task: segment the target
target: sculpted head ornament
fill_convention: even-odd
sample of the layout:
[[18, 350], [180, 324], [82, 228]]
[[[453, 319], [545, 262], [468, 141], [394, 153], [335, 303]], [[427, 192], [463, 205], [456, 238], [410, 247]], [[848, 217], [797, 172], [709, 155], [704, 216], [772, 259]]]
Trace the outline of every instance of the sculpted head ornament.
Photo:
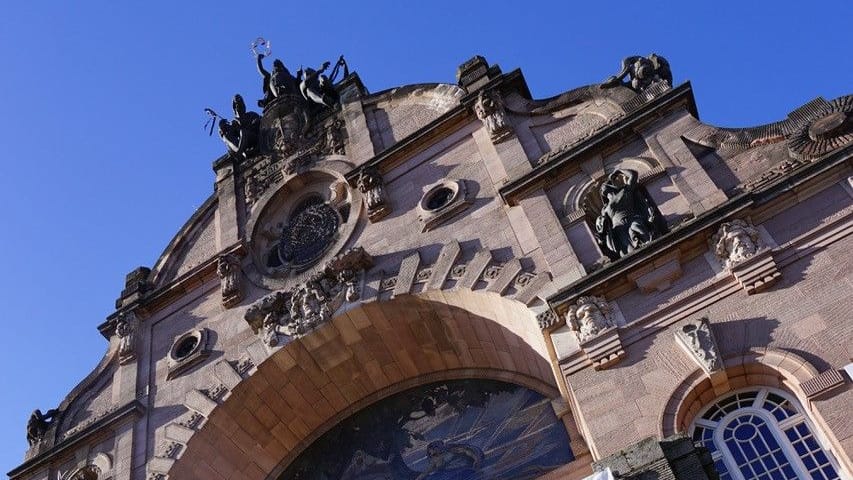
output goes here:
[[612, 310], [608, 303], [601, 297], [591, 296], [584, 296], [579, 298], [575, 304], [570, 307], [567, 316], [567, 322], [572, 330], [574, 330], [580, 342], [584, 342], [594, 337], [602, 331], [615, 325], [611, 317]]
[[728, 268], [755, 255], [759, 249], [759, 234], [757, 229], [742, 219], [737, 219], [730, 222], [723, 223], [716, 234], [712, 237], [711, 242], [715, 253], [724, 265]]

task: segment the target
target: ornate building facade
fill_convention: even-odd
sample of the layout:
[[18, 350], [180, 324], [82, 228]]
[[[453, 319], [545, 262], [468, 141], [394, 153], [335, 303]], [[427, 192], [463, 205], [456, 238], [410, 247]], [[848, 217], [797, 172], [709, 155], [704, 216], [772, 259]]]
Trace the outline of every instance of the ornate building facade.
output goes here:
[[321, 67], [292, 74], [277, 60], [269, 73], [258, 55], [264, 95], [255, 114], [238, 94], [230, 121], [209, 110], [228, 152], [214, 162], [214, 193], [179, 231], [153, 266], [133, 269], [112, 313], [98, 329], [110, 343], [100, 364], [55, 409], [34, 412], [26, 428], [30, 446], [23, 463], [8, 474], [12, 480], [315, 479], [577, 479], [609, 471], [624, 478], [651, 470], [682, 478], [770, 478], [847, 479], [853, 470], [853, 389], [845, 367], [851, 362], [853, 293], [853, 96], [812, 100], [778, 122], [753, 128], [722, 128], [700, 123], [690, 83], [674, 86], [669, 64], [661, 56], [629, 57], [614, 77], [546, 99], [533, 99], [519, 69], [507, 73], [478, 56], [459, 66], [456, 85], [422, 83], [371, 94], [341, 58], [328, 78]]

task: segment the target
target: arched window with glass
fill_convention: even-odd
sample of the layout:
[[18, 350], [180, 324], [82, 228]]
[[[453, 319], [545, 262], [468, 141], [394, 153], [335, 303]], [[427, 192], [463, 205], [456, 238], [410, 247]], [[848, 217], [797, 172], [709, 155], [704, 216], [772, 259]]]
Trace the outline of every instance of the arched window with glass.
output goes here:
[[701, 411], [690, 427], [692, 438], [710, 450], [721, 480], [795, 480], [803, 479], [824, 480], [840, 479], [837, 463], [815, 434], [815, 430], [797, 402], [788, 394], [775, 389], [763, 388], [754, 388], [725, 395]]

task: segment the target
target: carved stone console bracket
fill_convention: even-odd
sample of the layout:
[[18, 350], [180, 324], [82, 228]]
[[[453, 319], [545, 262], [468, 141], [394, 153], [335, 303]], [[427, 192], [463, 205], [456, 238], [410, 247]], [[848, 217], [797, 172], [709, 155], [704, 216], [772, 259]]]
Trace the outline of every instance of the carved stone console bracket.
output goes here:
[[133, 310], [119, 312], [117, 317], [115, 331], [118, 341], [118, 353], [119, 363], [123, 365], [131, 362], [135, 360], [137, 356], [137, 336], [139, 321]]
[[[582, 296], [568, 310], [563, 330], [567, 329], [572, 332], [577, 340], [578, 348], [560, 359], [561, 368], [566, 376], [570, 375], [591, 365], [597, 370], [603, 370], [616, 363], [625, 355], [616, 321], [614, 309], [604, 298], [595, 296]], [[539, 325], [544, 328], [550, 328], [554, 323], [549, 324], [548, 318], [542, 318]], [[552, 341], [555, 335], [563, 335], [556, 331], [551, 333]], [[558, 352], [564, 348], [555, 346]]]
[[767, 249], [740, 263], [731, 268], [730, 272], [748, 295], [759, 293], [769, 288], [781, 278], [781, 274], [773, 257], [771, 250]]
[[626, 355], [622, 345], [618, 328], [612, 327], [590, 340], [581, 344], [583, 351], [595, 370], [602, 370], [607, 368], [618, 362]]
[[503, 100], [500, 92], [493, 90], [480, 90], [473, 107], [476, 115], [482, 122], [489, 134], [491, 141], [496, 144], [501, 142], [507, 139], [514, 134], [513, 127], [509, 122]]
[[595, 370], [604, 370], [619, 362], [625, 355], [618, 327], [611, 327], [594, 337], [580, 344], [580, 349], [572, 353], [560, 361], [560, 367], [563, 374], [569, 376], [582, 370], [591, 365]]

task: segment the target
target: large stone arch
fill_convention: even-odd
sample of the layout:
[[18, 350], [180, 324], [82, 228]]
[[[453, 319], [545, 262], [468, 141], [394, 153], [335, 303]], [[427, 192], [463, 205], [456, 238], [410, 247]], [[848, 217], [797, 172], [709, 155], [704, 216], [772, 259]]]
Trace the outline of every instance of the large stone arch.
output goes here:
[[[205, 417], [195, 432], [184, 439], [185, 447], [168, 469], [169, 478], [248, 479], [258, 480], [273, 479], [317, 437], [353, 413], [378, 400], [411, 387], [444, 379], [483, 378], [507, 381], [535, 390], [560, 403], [560, 396], [545, 342], [533, 314], [524, 304], [495, 294], [460, 289], [399, 296], [387, 301], [365, 303], [338, 315], [306, 336], [292, 341], [253, 367], [243, 379], [234, 370], [222, 375], [233, 378], [230, 391], [219, 404], [202, 401], [201, 407], [189, 405]], [[587, 453], [570, 416], [564, 418], [577, 457]]]

